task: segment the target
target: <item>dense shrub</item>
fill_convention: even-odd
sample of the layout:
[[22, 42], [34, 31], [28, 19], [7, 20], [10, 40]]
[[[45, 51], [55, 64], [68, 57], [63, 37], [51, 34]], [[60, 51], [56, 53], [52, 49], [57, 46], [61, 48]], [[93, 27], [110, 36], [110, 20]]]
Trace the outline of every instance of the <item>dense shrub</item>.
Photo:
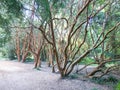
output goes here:
[[11, 60], [16, 59], [15, 48], [16, 47], [12, 44], [10, 43], [12, 42], [8, 42], [8, 44], [7, 42], [4, 48], [3, 53], [4, 57], [6, 57], [10, 59]]

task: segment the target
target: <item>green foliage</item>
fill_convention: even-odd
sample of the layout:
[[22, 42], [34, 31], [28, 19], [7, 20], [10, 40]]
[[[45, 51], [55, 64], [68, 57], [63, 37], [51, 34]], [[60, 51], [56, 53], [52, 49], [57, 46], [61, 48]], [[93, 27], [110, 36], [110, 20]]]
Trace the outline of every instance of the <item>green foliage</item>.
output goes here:
[[7, 42], [11, 39], [9, 30], [4, 31], [6, 30], [1, 28], [0, 29], [0, 47], [3, 47], [5, 44]]
[[0, 51], [1, 53], [1, 57], [6, 57], [7, 55], [6, 51], [7, 53], [6, 49], [2, 48]]
[[26, 58], [25, 62], [33, 62], [35, 60], [30, 57], [29, 57], [27, 58]]
[[41, 16], [42, 20], [42, 23], [44, 23], [44, 22], [49, 20], [51, 16], [50, 12], [50, 8], [48, 0], [35, 0], [35, 1], [37, 5], [37, 14]]
[[19, 0], [0, 0], [0, 12], [1, 10], [0, 15], [0, 43], [1, 45], [0, 46], [3, 46], [5, 43], [11, 39], [10, 36], [11, 33], [10, 28], [11, 25], [9, 24], [13, 23], [13, 21], [17, 18], [21, 19], [22, 15], [22, 9], [23, 7]]
[[92, 82], [97, 83], [103, 85], [114, 85], [118, 83], [118, 79], [117, 78], [113, 76], [108, 76], [110, 77], [105, 77], [99, 78], [95, 77], [91, 79]]
[[120, 80], [117, 85], [115, 90], [120, 90]]
[[87, 57], [83, 59], [82, 62], [78, 63], [81, 64], [89, 64], [95, 61], [93, 60], [95, 59], [89, 58], [91, 57]]
[[8, 19], [6, 19], [0, 15], [0, 27], [2, 27], [8, 25], [9, 22]]
[[59, 10], [61, 8], [65, 8], [67, 0], [50, 0], [51, 3], [52, 1], [52, 6], [57, 10]]
[[19, 0], [0, 0], [1, 7], [3, 8], [3, 6], [5, 10], [6, 8], [7, 12], [6, 12], [10, 17], [10, 18], [14, 16], [17, 17], [22, 15], [21, 12], [22, 14], [22, 9], [23, 7]]
[[5, 57], [9, 58], [11, 60], [16, 59], [15, 49], [13, 44], [10, 43], [12, 42], [9, 42], [5, 44], [3, 55], [4, 53]]
[[102, 4], [106, 3], [105, 2], [105, 0], [98, 0], [97, 3]]
[[70, 74], [68, 78], [71, 79], [75, 79], [79, 77], [79, 75], [77, 74], [71, 74], [71, 76]]
[[[48, 22], [51, 18], [51, 16], [54, 12], [54, 14], [59, 12], [60, 9], [65, 7], [66, 0], [35, 0], [36, 4], [37, 4], [36, 13], [36, 14], [40, 16], [42, 20], [42, 24], [44, 24], [44, 22]], [[52, 13], [51, 14], [51, 12], [52, 12]]]
[[99, 90], [96, 88], [92, 88], [94, 89], [90, 89], [93, 90]]
[[[78, 23], [73, 28], [73, 33], [78, 24], [79, 25], [85, 19], [87, 19], [86, 16], [89, 17], [86, 14], [86, 10], [83, 11], [81, 15], [77, 21], [75, 19], [76, 15], [79, 10], [78, 10], [79, 0], [74, 0], [76, 1], [72, 3], [72, 6], [69, 2], [73, 0], [35, 0], [35, 16], [36, 14], [33, 24], [34, 26], [35, 24], [37, 28], [38, 27], [41, 25], [41, 22], [43, 26], [50, 20], [55, 17], [61, 18], [62, 17], [66, 17], [64, 18], [68, 19], [68, 27], [67, 31], [68, 33], [73, 23], [74, 26], [74, 22], [71, 21], [74, 21]], [[5, 28], [1, 30], [5, 30], [8, 32], [0, 32], [0, 43], [2, 47], [3, 45], [2, 43], [6, 42], [10, 39], [8, 33], [11, 34], [11, 30], [7, 27], [11, 25], [14, 25], [15, 23], [16, 27], [19, 22], [16, 18], [17, 16], [18, 18], [22, 17], [25, 19], [22, 22], [22, 19], [20, 24], [26, 23], [23, 25], [26, 25], [27, 19], [25, 18], [30, 16], [28, 14], [32, 12], [31, 9], [33, 6], [31, 3], [33, 3], [34, 0], [27, 0], [27, 2], [30, 2], [25, 4], [27, 6], [28, 4], [28, 8], [29, 10], [22, 11], [23, 5], [21, 2], [25, 2], [26, 0], [0, 0], [0, 27]], [[95, 17], [92, 17], [92, 20], [91, 25], [88, 25], [88, 31], [89, 35], [87, 35], [87, 37], [85, 41], [85, 45], [84, 43], [81, 49], [80, 47], [80, 53], [78, 53], [78, 56], [84, 52], [85, 51], [86, 51], [95, 43], [103, 29], [104, 20], [105, 21], [106, 21], [105, 30], [104, 29], [105, 33], [106, 33], [108, 29], [114, 26], [120, 19], [119, 7], [115, 7], [118, 6], [120, 6], [115, 4], [118, 1], [114, 1], [112, 5], [110, 4], [96, 15]], [[93, 10], [93, 13], [97, 12], [97, 11], [101, 6], [105, 5], [106, 1], [107, 0], [95, 0], [95, 3], [91, 4], [93, 3], [91, 2], [88, 8], [88, 14], [89, 16], [92, 12]], [[4, 52], [2, 53], [11, 59], [14, 59], [16, 55], [15, 56], [15, 52], [14, 45], [11, 43], [7, 43], [5, 47], [6, 50], [2, 51]], [[93, 53], [90, 53], [93, 55], [94, 52], [98, 54], [98, 57], [101, 53], [105, 54], [105, 57], [112, 57], [111, 52], [108, 52], [102, 51], [102, 47], [101, 46], [96, 49], [95, 49]], [[85, 35], [84, 33], [84, 29], [85, 25], [83, 25], [79, 28], [80, 30], [79, 35], [75, 34], [74, 36], [79, 36], [79, 38], [77, 38], [81, 41], [83, 40]], [[94, 62], [94, 60], [89, 57], [86, 56], [82, 61], [80, 64], [88, 64]], [[53, 29], [57, 31], [55, 32], [56, 46], [57, 44], [57, 38], [56, 40], [59, 31], [55, 28], [57, 26], [53, 26]], [[104, 82], [112, 81], [115, 82], [114, 79], [115, 78], [109, 78], [109, 80], [107, 81], [107, 79], [103, 79]], [[53, 24], [57, 24], [59, 25], [58, 29], [60, 29], [64, 30], [61, 25], [64, 25], [56, 22]], [[93, 35], [94, 42], [92, 42], [90, 32], [89, 34], [90, 29], [89, 31], [90, 28]], [[110, 40], [111, 42], [110, 37], [105, 37], [109, 39], [106, 43], [105, 41], [106, 48]], [[47, 36], [48, 40], [52, 41], [51, 40], [51, 31], [50, 34]], [[22, 13], [26, 12], [28, 11], [24, 18], [23, 16]], [[76, 78], [76, 75], [74, 75], [70, 77], [72, 78]], [[99, 43], [102, 39], [103, 38], [102, 36], [98, 42]], [[48, 30], [50, 30], [49, 27], [44, 27]], [[119, 32], [118, 34], [115, 33], [116, 36], [119, 36]], [[78, 48], [76, 45], [75, 50], [79, 49]], [[100, 81], [101, 83], [102, 80], [97, 80], [98, 82]], [[63, 13], [61, 9], [65, 9], [67, 10], [63, 10]], [[71, 20], [69, 22], [68, 16]], [[47, 31], [46, 30], [45, 35], [47, 35]], [[107, 17], [108, 16], [106, 20], [106, 15], [107, 14], [108, 14]], [[109, 8], [110, 5], [111, 5], [110, 11]], [[45, 59], [45, 57], [41, 57], [44, 59]], [[36, 22], [37, 22], [38, 25], [36, 25]], [[35, 20], [37, 18], [38, 18], [36, 21]], [[120, 42], [116, 43], [119, 44], [119, 43]], [[43, 56], [42, 53], [41, 56]], [[31, 58], [28, 59], [31, 60]], [[69, 14], [64, 14], [67, 13]], [[71, 12], [71, 17], [70, 15]], [[119, 53], [118, 49], [117, 50]]]

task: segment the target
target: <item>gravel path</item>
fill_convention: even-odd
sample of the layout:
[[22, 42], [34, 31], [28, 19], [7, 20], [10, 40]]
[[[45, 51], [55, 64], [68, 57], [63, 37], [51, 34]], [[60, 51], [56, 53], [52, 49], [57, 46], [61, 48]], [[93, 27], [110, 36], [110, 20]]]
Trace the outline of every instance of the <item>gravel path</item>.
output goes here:
[[21, 63], [13, 61], [4, 61], [0, 60], [0, 90], [111, 90], [108, 87], [97, 85], [88, 81], [84, 81], [73, 79], [60, 79], [60, 75], [58, 74], [51, 73], [51, 69], [46, 66], [48, 65], [43, 65], [41, 69], [42, 70], [37, 70], [33, 69], [33, 64], [29, 64]]

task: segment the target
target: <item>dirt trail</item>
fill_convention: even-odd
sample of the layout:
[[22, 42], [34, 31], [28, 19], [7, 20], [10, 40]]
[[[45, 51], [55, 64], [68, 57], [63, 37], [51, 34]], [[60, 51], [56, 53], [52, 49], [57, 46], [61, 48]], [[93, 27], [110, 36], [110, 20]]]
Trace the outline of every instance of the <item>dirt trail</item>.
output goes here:
[[60, 79], [60, 75], [58, 74], [51, 73], [51, 69], [46, 66], [48, 65], [42, 65], [42, 66], [41, 70], [37, 70], [33, 69], [33, 64], [29, 64], [21, 63], [13, 61], [6, 61], [0, 60], [0, 90], [111, 90], [108, 87], [97, 85], [88, 81], [84, 81], [72, 79], [73, 80], [65, 79]]

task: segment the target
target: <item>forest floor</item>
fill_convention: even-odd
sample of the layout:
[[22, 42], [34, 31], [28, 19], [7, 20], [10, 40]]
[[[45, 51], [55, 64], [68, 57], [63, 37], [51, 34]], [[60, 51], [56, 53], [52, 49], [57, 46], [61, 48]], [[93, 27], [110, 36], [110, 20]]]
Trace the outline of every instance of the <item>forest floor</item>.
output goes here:
[[89, 81], [87, 81], [76, 79], [61, 79], [59, 74], [51, 72], [51, 68], [47, 67], [47, 64], [42, 64], [42, 66], [40, 70], [33, 69], [33, 64], [29, 63], [22, 63], [15, 61], [10, 61], [0, 60], [0, 90], [113, 90], [109, 87], [104, 85], [100, 85], [93, 83]]

